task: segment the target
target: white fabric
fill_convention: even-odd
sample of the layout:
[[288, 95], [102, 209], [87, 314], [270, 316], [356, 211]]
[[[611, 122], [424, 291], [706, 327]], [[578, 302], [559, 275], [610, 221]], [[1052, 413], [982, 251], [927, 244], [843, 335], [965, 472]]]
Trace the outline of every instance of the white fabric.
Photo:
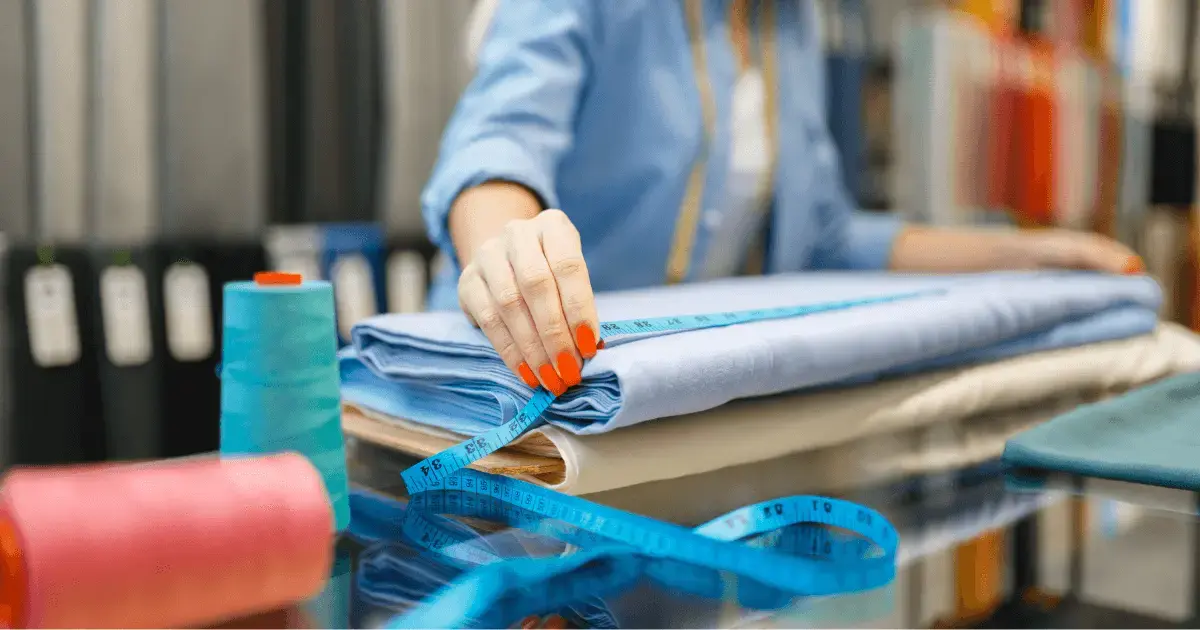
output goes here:
[[[559, 491], [577, 495], [596, 493], [660, 480], [685, 477], [848, 443], [867, 436], [891, 434], [926, 425], [990, 418], [1003, 425], [1014, 413], [1018, 421], [1046, 412], [1067, 411], [1080, 401], [1095, 400], [1174, 374], [1200, 369], [1200, 337], [1174, 324], [1164, 324], [1152, 335], [1022, 356], [998, 362], [892, 380], [864, 386], [737, 401], [706, 412], [645, 423], [604, 434], [580, 436], [549, 426], [529, 433], [515, 442], [533, 453], [545, 452], [547, 440], [567, 466], [563, 478], [528, 479]], [[430, 427], [392, 418], [380, 418], [397, 425], [396, 431], [417, 431], [457, 440], [461, 437]], [[997, 444], [993, 441], [979, 448], [986, 450]], [[895, 464], [908, 469], [914, 464]], [[365, 415], [380, 416], [365, 409]]]
[[765, 208], [761, 208], [759, 194], [770, 168], [765, 107], [765, 86], [761, 71], [751, 67], [741, 74], [732, 94], [732, 146], [726, 187], [727, 197], [721, 207], [706, 210], [703, 219], [710, 236], [706, 248], [704, 275], [709, 278], [725, 277], [737, 274], [750, 243], [761, 229], [766, 218]]
[[470, 69], [474, 70], [479, 52], [489, 29], [493, 17], [498, 7], [499, 0], [476, 0], [475, 4], [468, 19], [467, 28], [465, 29], [463, 46], [465, 58]]

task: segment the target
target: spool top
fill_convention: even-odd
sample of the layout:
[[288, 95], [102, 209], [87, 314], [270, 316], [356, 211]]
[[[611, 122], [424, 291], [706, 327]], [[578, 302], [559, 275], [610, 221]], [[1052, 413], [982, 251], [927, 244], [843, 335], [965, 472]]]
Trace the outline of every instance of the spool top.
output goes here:
[[261, 286], [294, 286], [302, 284], [302, 275], [297, 273], [273, 272], [259, 272], [254, 275], [254, 284]]

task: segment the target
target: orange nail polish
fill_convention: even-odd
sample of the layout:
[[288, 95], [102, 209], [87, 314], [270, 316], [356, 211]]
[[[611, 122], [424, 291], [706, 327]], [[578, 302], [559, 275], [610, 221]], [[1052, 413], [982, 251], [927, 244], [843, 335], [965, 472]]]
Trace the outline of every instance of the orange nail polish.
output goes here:
[[602, 339], [597, 342], [597, 349], [603, 349], [607, 346], [606, 345], [605, 341]]
[[589, 359], [595, 356], [597, 349], [596, 337], [588, 324], [580, 324], [576, 330], [576, 336], [577, 346], [581, 354], [585, 359]]
[[1145, 269], [1144, 263], [1141, 258], [1137, 256], [1133, 256], [1128, 259], [1123, 270], [1126, 275], [1135, 275], [1144, 273]]
[[581, 381], [580, 367], [572, 354], [564, 351], [559, 354], [557, 359], [558, 371], [567, 387], [578, 385]]
[[557, 396], [565, 392], [566, 386], [563, 381], [555, 371], [551, 365], [547, 364], [539, 367], [538, 370], [543, 382], [549, 390]]
[[527, 385], [536, 390], [540, 385], [534, 373], [527, 363], [523, 362], [518, 366], [518, 374]]
[[540, 619], [536, 616], [528, 616], [520, 622], [520, 627], [527, 630], [529, 629], [538, 628], [540, 623]]
[[553, 615], [547, 619], [545, 623], [542, 627], [548, 629], [564, 630], [567, 626], [566, 620], [562, 617], [558, 615]]

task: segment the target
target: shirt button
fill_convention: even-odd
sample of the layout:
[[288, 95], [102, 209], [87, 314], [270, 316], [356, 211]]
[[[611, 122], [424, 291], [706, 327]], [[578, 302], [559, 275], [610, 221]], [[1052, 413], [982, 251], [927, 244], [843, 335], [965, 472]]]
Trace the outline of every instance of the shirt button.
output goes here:
[[721, 213], [714, 209], [709, 209], [704, 212], [702, 220], [705, 228], [709, 230], [714, 230], [718, 228], [722, 222], [723, 218]]

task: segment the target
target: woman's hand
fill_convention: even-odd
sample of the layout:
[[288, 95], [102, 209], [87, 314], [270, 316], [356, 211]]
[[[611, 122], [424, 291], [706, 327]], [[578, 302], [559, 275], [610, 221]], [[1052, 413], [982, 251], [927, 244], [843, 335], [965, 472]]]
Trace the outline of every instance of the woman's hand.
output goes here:
[[581, 381], [582, 360], [594, 356], [597, 350], [598, 319], [588, 272], [582, 253], [579, 234], [567, 216], [559, 210], [545, 210], [530, 218], [509, 220], [498, 234], [484, 240], [475, 250], [460, 276], [458, 292], [461, 307], [470, 320], [483, 331], [507, 366], [532, 388], [542, 385], [558, 396]]
[[1014, 260], [1019, 261], [1029, 268], [1094, 270], [1117, 274], [1132, 274], [1144, 272], [1144, 266], [1140, 258], [1131, 250], [1117, 241], [1097, 234], [1058, 229], [1017, 233], [1001, 252], [1002, 257], [1012, 256]]
[[1008, 269], [1076, 269], [1128, 274], [1144, 272], [1142, 260], [1132, 251], [1118, 242], [1097, 234], [1058, 229], [1020, 231], [1008, 229], [958, 229], [912, 226], [905, 229], [897, 240], [893, 251], [891, 268], [898, 271], [949, 273], [964, 273]]

